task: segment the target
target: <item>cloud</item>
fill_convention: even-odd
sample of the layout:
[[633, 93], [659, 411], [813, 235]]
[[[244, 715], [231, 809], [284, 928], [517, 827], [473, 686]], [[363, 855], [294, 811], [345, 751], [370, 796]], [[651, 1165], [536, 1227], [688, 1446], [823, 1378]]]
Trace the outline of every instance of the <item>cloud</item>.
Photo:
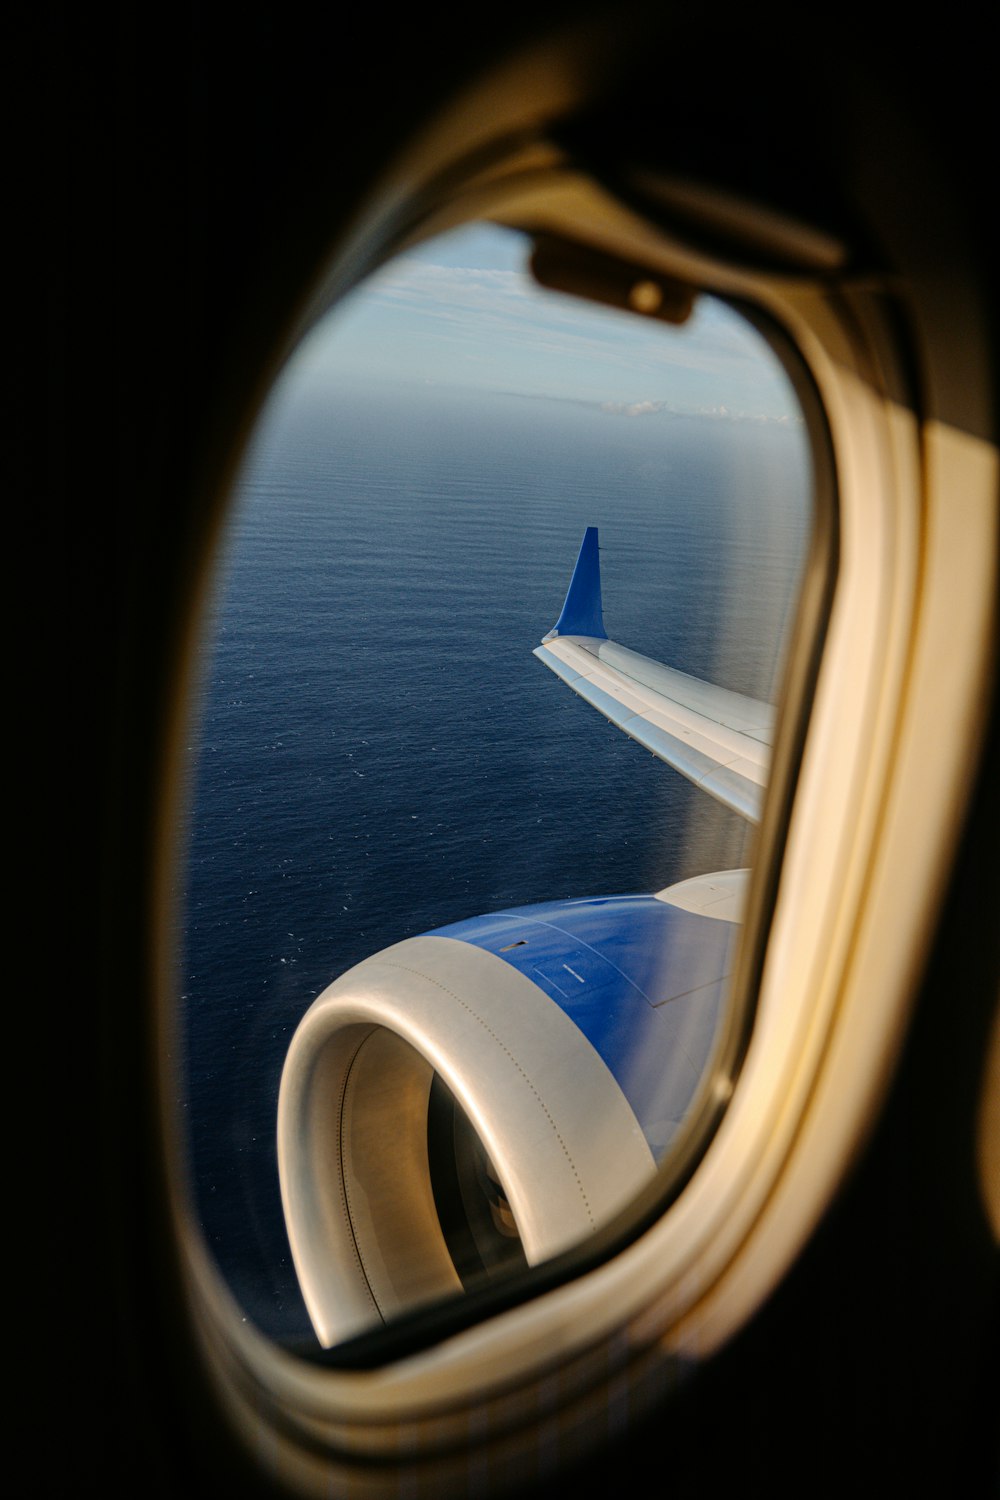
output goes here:
[[668, 403], [663, 401], [645, 400], [636, 403], [605, 402], [601, 404], [601, 409], [608, 413], [633, 417], [656, 413], [660, 413], [665, 411], [674, 413], [675, 409]]
[[674, 417], [695, 416], [737, 422], [765, 423], [789, 426], [802, 424], [803, 419], [799, 413], [786, 413], [772, 414], [756, 410], [752, 411], [731, 408], [725, 405], [686, 405], [668, 401], [649, 399], [630, 403], [610, 401], [600, 403], [600, 409], [607, 414], [632, 418], [650, 415], [664, 415]]

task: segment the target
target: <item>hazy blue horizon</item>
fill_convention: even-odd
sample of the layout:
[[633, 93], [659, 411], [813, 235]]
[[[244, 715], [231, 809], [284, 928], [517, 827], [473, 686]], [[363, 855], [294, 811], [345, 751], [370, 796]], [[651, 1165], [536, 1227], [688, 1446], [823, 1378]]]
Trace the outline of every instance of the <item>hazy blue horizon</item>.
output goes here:
[[799, 409], [791, 384], [761, 333], [716, 297], [699, 297], [690, 320], [681, 328], [540, 288], [527, 270], [528, 240], [512, 231], [482, 223], [454, 231], [405, 253], [357, 287], [310, 335], [293, 358], [289, 374], [299, 390], [307, 384], [356, 386], [358, 380], [440, 386], [612, 405], [638, 416], [663, 407], [690, 414], [726, 411], [749, 419], [798, 422]]

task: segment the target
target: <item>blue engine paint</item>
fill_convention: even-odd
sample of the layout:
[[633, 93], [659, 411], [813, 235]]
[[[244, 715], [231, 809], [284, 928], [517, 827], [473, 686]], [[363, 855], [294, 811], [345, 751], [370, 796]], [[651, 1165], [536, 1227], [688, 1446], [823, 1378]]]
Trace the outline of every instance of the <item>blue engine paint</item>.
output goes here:
[[686, 911], [649, 896], [626, 896], [543, 903], [472, 919], [439, 929], [434, 935], [455, 938], [486, 949], [519, 970], [567, 1014], [602, 1057], [626, 1095], [656, 1157], [661, 1155], [690, 1103], [710, 1053], [720, 1005], [733, 962], [740, 925]]
[[598, 533], [598, 527], [588, 527], [585, 532], [561, 614], [552, 632], [553, 635], [581, 635], [607, 639], [603, 622]]

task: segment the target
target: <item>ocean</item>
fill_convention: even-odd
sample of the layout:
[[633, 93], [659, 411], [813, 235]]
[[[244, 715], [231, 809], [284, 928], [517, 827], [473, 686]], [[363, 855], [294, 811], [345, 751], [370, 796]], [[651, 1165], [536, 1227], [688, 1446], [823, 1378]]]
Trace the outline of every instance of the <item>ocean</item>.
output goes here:
[[275, 1150], [276, 1103], [283, 1057], [298, 1020], [318, 993], [349, 966], [398, 939], [487, 911], [562, 897], [652, 891], [691, 875], [752, 860], [747, 826], [621, 734], [530, 655], [557, 617], [585, 526], [600, 526], [605, 625], [611, 638], [690, 673], [774, 702], [810, 524], [810, 461], [804, 427], [703, 415], [609, 413], [590, 404], [427, 388], [391, 388], [308, 390], [271, 409], [244, 464], [200, 644], [203, 691], [191, 717], [188, 848], [178, 948], [184, 1051], [177, 1096], [187, 1132], [194, 1206], [208, 1242], [246, 1316], [274, 1338], [294, 1343], [311, 1338], [282, 1223]]

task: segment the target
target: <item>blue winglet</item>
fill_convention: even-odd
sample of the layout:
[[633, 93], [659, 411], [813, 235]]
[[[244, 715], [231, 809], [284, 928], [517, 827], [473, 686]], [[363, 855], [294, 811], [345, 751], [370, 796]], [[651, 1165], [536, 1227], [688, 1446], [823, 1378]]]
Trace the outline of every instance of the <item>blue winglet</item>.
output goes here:
[[598, 536], [598, 527], [588, 527], [585, 532], [570, 584], [559, 619], [546, 639], [562, 635], [580, 635], [607, 639], [603, 621]]

